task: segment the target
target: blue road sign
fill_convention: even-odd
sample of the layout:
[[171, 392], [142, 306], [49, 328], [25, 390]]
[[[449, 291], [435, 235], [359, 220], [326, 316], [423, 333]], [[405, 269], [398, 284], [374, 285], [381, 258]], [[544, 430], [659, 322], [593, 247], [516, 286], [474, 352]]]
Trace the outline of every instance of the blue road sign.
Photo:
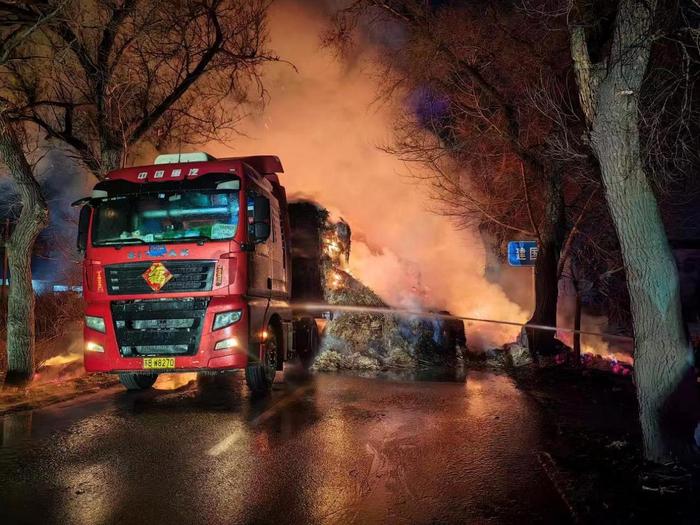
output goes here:
[[531, 241], [508, 241], [508, 263], [512, 266], [535, 266], [538, 250], [537, 241]]

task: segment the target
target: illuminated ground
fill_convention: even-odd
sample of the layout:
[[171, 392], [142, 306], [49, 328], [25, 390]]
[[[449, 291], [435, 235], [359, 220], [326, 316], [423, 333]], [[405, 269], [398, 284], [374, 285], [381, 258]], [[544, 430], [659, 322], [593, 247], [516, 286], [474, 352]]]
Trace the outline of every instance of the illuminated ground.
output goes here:
[[4, 523], [393, 523], [568, 523], [569, 515], [537, 458], [542, 442], [537, 408], [504, 376], [471, 371], [463, 379], [425, 381], [318, 375], [307, 381], [278, 383], [270, 399], [250, 400], [241, 379], [203, 387], [194, 384], [132, 396], [114, 388], [96, 395], [39, 410], [4, 415], [0, 453], [0, 506]]

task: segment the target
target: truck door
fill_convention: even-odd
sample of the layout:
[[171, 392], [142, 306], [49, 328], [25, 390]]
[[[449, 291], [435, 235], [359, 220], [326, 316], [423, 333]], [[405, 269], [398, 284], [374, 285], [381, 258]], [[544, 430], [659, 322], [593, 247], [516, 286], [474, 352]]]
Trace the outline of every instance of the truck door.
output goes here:
[[[272, 234], [266, 241], [255, 245], [255, 249], [249, 252], [248, 257], [248, 294], [252, 296], [264, 297], [266, 298], [270, 296], [270, 289], [268, 286], [268, 280], [273, 280], [272, 263]], [[249, 233], [249, 238], [252, 238], [252, 223], [254, 215], [254, 200], [255, 192], [253, 189], [247, 196], [247, 210]]]

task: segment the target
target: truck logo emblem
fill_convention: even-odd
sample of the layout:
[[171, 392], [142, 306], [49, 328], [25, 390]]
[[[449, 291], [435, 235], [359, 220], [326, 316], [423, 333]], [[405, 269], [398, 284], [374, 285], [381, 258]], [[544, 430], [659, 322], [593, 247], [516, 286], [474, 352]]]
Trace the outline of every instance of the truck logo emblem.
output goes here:
[[167, 250], [166, 246], [162, 245], [150, 245], [148, 251], [147, 250], [147, 255], [154, 257], [156, 257], [163, 256], [167, 254]]
[[173, 277], [172, 273], [160, 262], [154, 262], [142, 275], [142, 276], [151, 289], [157, 292], [161, 290]]

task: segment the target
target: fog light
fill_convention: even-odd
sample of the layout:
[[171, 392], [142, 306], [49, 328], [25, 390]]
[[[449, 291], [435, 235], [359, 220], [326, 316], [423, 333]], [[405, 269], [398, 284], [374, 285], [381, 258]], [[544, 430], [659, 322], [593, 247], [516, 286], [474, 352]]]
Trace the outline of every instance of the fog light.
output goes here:
[[104, 352], [104, 347], [94, 342], [88, 341], [85, 345], [85, 351], [98, 352]]
[[232, 337], [217, 342], [215, 346], [215, 350], [220, 350], [224, 349], [235, 348], [239, 346], [238, 338]]
[[85, 316], [85, 323], [88, 328], [104, 333], [106, 332], [106, 330], [104, 318], [95, 316]]

